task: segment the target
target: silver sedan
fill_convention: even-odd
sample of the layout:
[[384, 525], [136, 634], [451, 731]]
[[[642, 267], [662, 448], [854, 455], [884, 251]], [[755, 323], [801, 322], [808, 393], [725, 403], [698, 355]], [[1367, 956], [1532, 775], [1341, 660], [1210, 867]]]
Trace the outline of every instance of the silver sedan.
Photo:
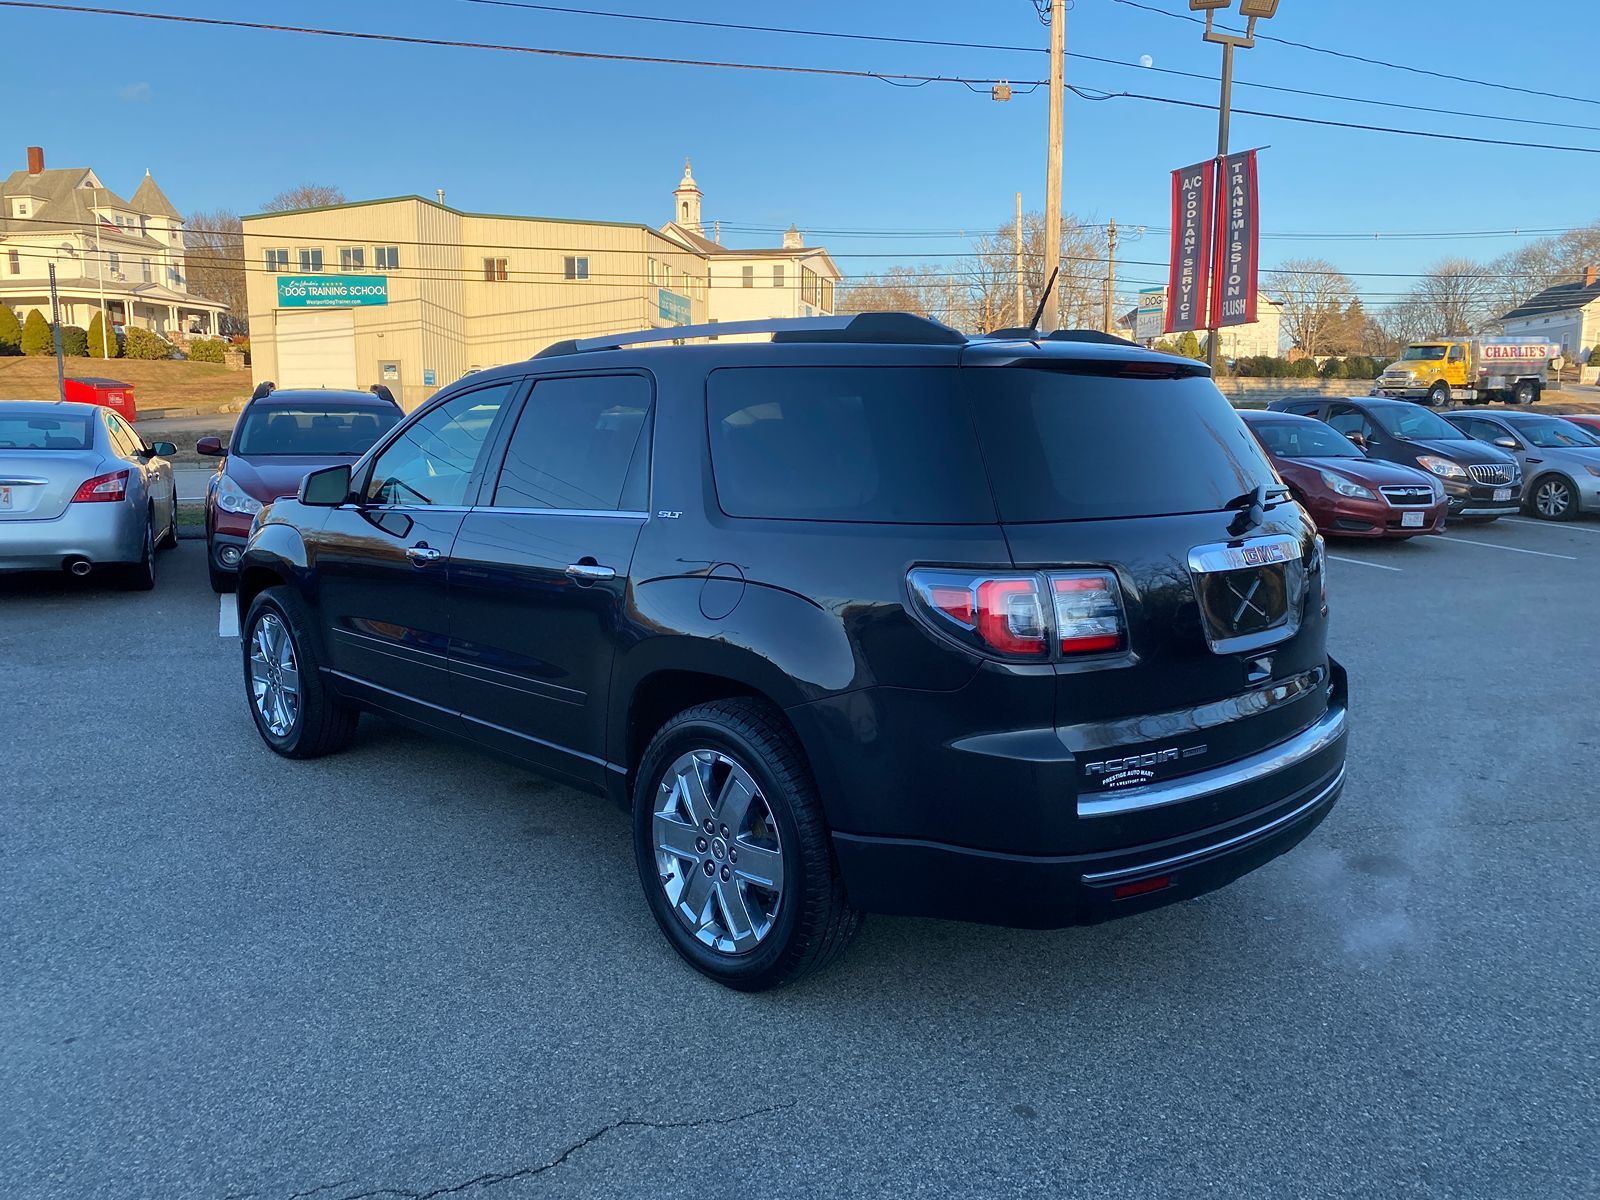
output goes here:
[[1524, 502], [1531, 513], [1546, 520], [1568, 520], [1582, 513], [1600, 512], [1600, 437], [1583, 427], [1551, 415], [1494, 409], [1472, 408], [1445, 414], [1446, 418], [1470, 436], [1506, 449], [1520, 461], [1525, 481]]
[[132, 588], [153, 588], [156, 546], [177, 544], [177, 499], [172, 468], [165, 456], [176, 452], [171, 442], [148, 443], [113, 410], [89, 404], [41, 401], [0, 401], [0, 571], [65, 571], [81, 576], [112, 567]]

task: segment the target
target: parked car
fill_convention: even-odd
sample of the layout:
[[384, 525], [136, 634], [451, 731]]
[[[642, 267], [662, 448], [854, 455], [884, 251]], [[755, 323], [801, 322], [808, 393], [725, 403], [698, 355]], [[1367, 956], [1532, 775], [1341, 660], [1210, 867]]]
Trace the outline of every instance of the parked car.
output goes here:
[[148, 443], [113, 409], [93, 404], [45, 401], [0, 401], [0, 571], [67, 571], [77, 576], [113, 569], [132, 588], [146, 590], [154, 587], [156, 548], [177, 543], [177, 501], [172, 470], [166, 456], [176, 452], [169, 442]]
[[1331, 427], [1313, 418], [1287, 413], [1242, 411], [1247, 426], [1266, 450], [1296, 500], [1307, 509], [1323, 535], [1370, 538], [1405, 538], [1444, 531], [1447, 505], [1442, 484], [1428, 473], [1401, 465], [1369, 459], [1363, 451]]
[[1268, 409], [1319, 418], [1364, 450], [1369, 458], [1420, 468], [1440, 479], [1445, 491], [1451, 517], [1484, 523], [1519, 512], [1523, 477], [1517, 461], [1506, 451], [1472, 439], [1438, 415], [1409, 401], [1375, 396], [1344, 398], [1290, 396], [1271, 402]]
[[233, 588], [240, 557], [256, 513], [274, 500], [295, 494], [303, 477], [312, 470], [356, 460], [403, 415], [387, 389], [364, 392], [349, 390], [278, 390], [269, 382], [261, 385], [240, 415], [228, 448], [217, 437], [203, 438], [196, 445], [197, 454], [222, 458], [206, 489], [205, 512], [209, 576], [212, 588], [221, 594]]
[[1600, 432], [1600, 414], [1562, 414], [1562, 419], [1592, 431]]
[[[1217, 888], [1294, 846], [1328, 813], [1344, 783], [1346, 675], [1327, 655], [1323, 543], [1202, 365], [1098, 335], [969, 338], [921, 317], [878, 315], [666, 329], [557, 345], [532, 360], [477, 373], [440, 392], [355, 463], [308, 475], [298, 496], [263, 509], [242, 560], [238, 591], [247, 703], [261, 737], [279, 755], [307, 759], [344, 746], [364, 708], [477, 743], [630, 807], [639, 876], [652, 914], [675, 949], [698, 970], [737, 989], [769, 988], [833, 957], [869, 910], [1048, 928], [1123, 916]], [[649, 347], [646, 343], [761, 331], [773, 342]]]
[[1600, 435], [1562, 418], [1539, 414], [1475, 408], [1448, 413], [1445, 419], [1469, 436], [1507, 450], [1517, 458], [1526, 481], [1525, 505], [1530, 513], [1547, 520], [1569, 520], [1584, 512], [1600, 512]]

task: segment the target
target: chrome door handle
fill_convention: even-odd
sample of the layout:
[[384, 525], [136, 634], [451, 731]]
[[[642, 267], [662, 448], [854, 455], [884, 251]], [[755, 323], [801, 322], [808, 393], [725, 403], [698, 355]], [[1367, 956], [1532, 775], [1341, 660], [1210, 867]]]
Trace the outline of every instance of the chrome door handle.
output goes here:
[[407, 548], [404, 553], [412, 562], [419, 565], [433, 562], [443, 557], [443, 552], [425, 545], [420, 545]]
[[615, 569], [607, 566], [580, 563], [569, 565], [564, 572], [570, 577], [581, 582], [590, 582], [613, 579], [616, 575]]

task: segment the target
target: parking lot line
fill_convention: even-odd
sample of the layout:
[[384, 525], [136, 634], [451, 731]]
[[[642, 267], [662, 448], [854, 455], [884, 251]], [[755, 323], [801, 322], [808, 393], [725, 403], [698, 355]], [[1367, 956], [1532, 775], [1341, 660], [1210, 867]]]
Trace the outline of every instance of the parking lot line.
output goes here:
[[218, 634], [222, 638], [238, 637], [240, 632], [237, 608], [232, 596], [224, 594], [218, 597], [219, 607]]
[[1503, 545], [1495, 543], [1482, 542], [1451, 535], [1442, 540], [1451, 543], [1467, 544], [1517, 553], [1563, 560], [1573, 562], [1578, 561], [1577, 557]]
[[1504, 517], [1499, 519], [1514, 524], [1536, 527], [1551, 531], [1574, 532], [1581, 532], [1591, 534], [1600, 534], [1600, 527], [1579, 525], [1571, 522], [1561, 523], [1535, 520], [1523, 518]]
[[1354, 558], [1348, 558], [1328, 553], [1327, 558], [1332, 561], [1361, 565], [1398, 573], [1402, 573], [1404, 569]]

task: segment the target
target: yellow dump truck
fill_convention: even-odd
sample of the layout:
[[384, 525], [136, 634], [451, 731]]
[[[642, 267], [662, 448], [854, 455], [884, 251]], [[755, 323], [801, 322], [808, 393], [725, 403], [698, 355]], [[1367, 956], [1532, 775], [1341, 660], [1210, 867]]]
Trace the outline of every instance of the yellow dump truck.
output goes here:
[[1501, 400], [1511, 404], [1536, 403], [1547, 384], [1551, 365], [1562, 352], [1559, 346], [1537, 341], [1497, 338], [1443, 337], [1412, 343], [1378, 379], [1378, 391], [1385, 395], [1420, 400], [1432, 406], [1442, 406], [1451, 401], [1486, 403]]

